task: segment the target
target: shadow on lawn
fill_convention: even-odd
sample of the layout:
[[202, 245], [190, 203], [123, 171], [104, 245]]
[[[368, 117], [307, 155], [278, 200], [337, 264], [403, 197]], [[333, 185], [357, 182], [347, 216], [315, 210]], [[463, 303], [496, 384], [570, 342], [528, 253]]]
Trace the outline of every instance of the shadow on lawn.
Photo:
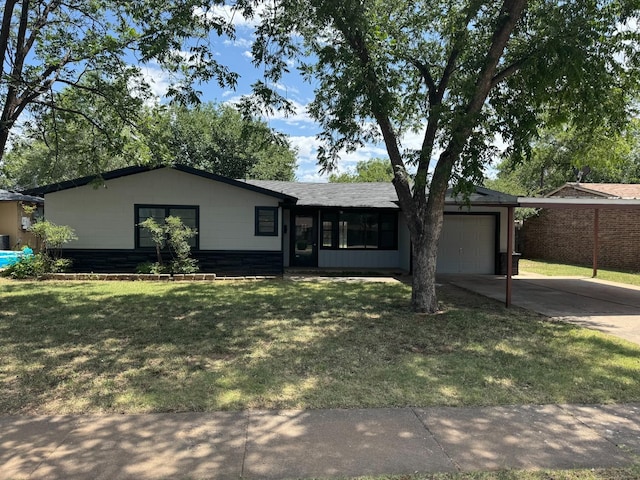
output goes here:
[[[0, 362], [4, 387], [0, 393], [0, 413], [64, 413], [239, 410], [246, 408], [313, 408], [538, 403], [596, 403], [640, 399], [639, 350], [628, 344], [568, 325], [541, 321], [541, 317], [515, 309], [506, 311], [499, 303], [444, 285], [440, 293], [446, 312], [436, 316], [413, 315], [408, 306], [409, 287], [397, 284], [272, 281], [247, 283], [185, 284], [91, 283], [39, 284], [27, 295], [19, 290], [32, 284], [9, 284], [0, 306]], [[615, 358], [628, 358], [628, 362], [615, 362]]]

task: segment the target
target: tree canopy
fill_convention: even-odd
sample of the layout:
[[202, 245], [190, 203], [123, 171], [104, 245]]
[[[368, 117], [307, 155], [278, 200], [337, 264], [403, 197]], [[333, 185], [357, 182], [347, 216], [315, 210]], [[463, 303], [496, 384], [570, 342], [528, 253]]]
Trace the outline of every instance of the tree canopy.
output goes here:
[[296, 154], [286, 137], [274, 131], [263, 121], [244, 117], [232, 107], [206, 103], [195, 107], [173, 106], [139, 107], [140, 111], [136, 112], [137, 124], [135, 128], [113, 112], [111, 103], [100, 97], [85, 97], [80, 90], [67, 90], [58, 100], [60, 105], [88, 112], [94, 110], [99, 111], [105, 130], [98, 133], [94, 122], [85, 117], [66, 113], [61, 109], [47, 112], [33, 121], [6, 156], [0, 169], [0, 184], [7, 188], [28, 188], [71, 179], [132, 165], [182, 164], [229, 177], [292, 181], [294, 177]]
[[[234, 35], [228, 21], [216, 13], [215, 6], [225, 4], [223, 0], [207, 2], [184, 0], [177, 2], [159, 2], [152, 0], [67, 0], [6, 0], [2, 9], [2, 26], [0, 34], [0, 161], [4, 155], [10, 133], [24, 113], [29, 111], [56, 110], [68, 114], [72, 113], [95, 121], [96, 128], [101, 125], [99, 118], [80, 110], [72, 110], [58, 102], [58, 93], [65, 87], [83, 90], [85, 94], [110, 101], [113, 91], [101, 87], [119, 82], [126, 87], [127, 97], [134, 102], [144, 94], [146, 86], [137, 63], [157, 65], [173, 75], [174, 81], [169, 89], [168, 96], [183, 102], [195, 102], [198, 95], [193, 86], [200, 81], [214, 81], [226, 85], [234, 85], [237, 75], [217, 62], [211, 40], [216, 35]], [[118, 113], [124, 118], [131, 118], [126, 103], [120, 101]]]
[[511, 194], [531, 196], [545, 194], [567, 182], [576, 182], [579, 174], [580, 181], [612, 183], [640, 183], [640, 120], [632, 119], [623, 131], [615, 133], [600, 128], [585, 134], [573, 128], [553, 128], [542, 131], [539, 137], [531, 142], [530, 153], [527, 159], [518, 161], [510, 157], [504, 159], [498, 164], [496, 177], [485, 181], [486, 186]]
[[167, 139], [168, 153], [171, 161], [233, 178], [245, 178], [293, 181], [296, 162], [296, 153], [285, 136], [274, 131], [264, 122], [258, 119], [248, 119], [230, 106], [220, 106], [209, 102], [194, 108], [178, 107], [169, 108], [164, 111], [165, 121], [168, 127], [165, 131], [169, 135]]
[[[615, 130], [626, 118], [638, 85], [638, 19], [640, 8], [638, 0], [555, 0], [505, 0], [499, 1], [459, 0], [280, 0], [265, 9], [253, 49], [257, 63], [264, 64], [266, 81], [256, 84], [256, 92], [265, 95], [270, 103], [287, 103], [267, 86], [277, 81], [288, 66], [286, 59], [294, 57], [317, 89], [309, 111], [322, 127], [319, 159], [322, 166], [331, 169], [342, 151], [352, 151], [367, 141], [383, 139], [393, 169], [396, 192], [411, 235], [414, 273], [412, 303], [417, 312], [434, 312], [438, 310], [435, 288], [436, 251], [442, 224], [445, 194], [450, 183], [467, 192], [471, 181], [482, 181], [483, 169], [495, 153], [491, 146], [496, 134], [500, 134], [515, 155], [524, 155], [539, 126], [564, 122], [586, 129], [602, 125]], [[421, 147], [415, 151], [403, 148], [403, 137], [410, 132], [422, 135]], [[415, 175], [408, 175], [409, 167], [415, 168]]]
[[388, 159], [378, 158], [372, 158], [374, 159], [360, 161], [356, 163], [355, 172], [346, 172], [339, 174], [332, 173], [329, 177], [329, 182], [336, 183], [376, 182], [390, 182], [393, 178], [393, 171], [390, 163]]

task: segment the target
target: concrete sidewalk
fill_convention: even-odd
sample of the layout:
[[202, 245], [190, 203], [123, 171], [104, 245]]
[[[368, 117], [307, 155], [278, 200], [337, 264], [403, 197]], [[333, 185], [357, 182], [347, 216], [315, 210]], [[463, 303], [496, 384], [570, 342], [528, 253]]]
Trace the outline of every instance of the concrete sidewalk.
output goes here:
[[289, 411], [260, 411], [139, 415], [0, 417], [0, 479], [155, 479], [159, 478], [276, 479], [512, 469], [552, 469], [618, 467], [631, 465], [640, 453], [640, 404], [603, 406], [550, 405], [483, 408], [417, 408]]

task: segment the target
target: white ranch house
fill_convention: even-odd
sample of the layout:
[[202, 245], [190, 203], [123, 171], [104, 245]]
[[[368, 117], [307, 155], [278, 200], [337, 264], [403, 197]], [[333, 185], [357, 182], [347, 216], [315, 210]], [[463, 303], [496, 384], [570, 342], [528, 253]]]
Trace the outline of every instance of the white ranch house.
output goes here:
[[[132, 272], [142, 262], [155, 260], [155, 250], [145, 231], [137, 225], [147, 217], [161, 218], [175, 214], [199, 231], [192, 244], [192, 253], [205, 273], [253, 275], [281, 274], [286, 268], [301, 267], [308, 269], [386, 269], [411, 272], [411, 243], [393, 185], [389, 183], [306, 183], [231, 179], [183, 166], [154, 168], [130, 167], [105, 173], [99, 177], [87, 177], [33, 189], [26, 193], [45, 197], [45, 218], [57, 224], [70, 225], [79, 239], [69, 244], [62, 254], [74, 260], [74, 270], [88, 272]], [[509, 224], [508, 211], [517, 205], [517, 197], [478, 187], [467, 203], [460, 199], [448, 198], [438, 256], [438, 273], [505, 274]]]

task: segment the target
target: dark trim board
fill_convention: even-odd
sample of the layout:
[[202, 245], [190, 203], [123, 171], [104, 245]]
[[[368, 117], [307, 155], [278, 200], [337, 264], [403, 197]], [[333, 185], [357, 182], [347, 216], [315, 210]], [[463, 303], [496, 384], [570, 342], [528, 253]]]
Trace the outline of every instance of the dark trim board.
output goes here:
[[[283, 261], [283, 255], [281, 251], [238, 251], [200, 250], [192, 252], [192, 257], [197, 259], [200, 271], [204, 273], [214, 273], [220, 275], [280, 275], [284, 272]], [[155, 252], [145, 250], [121, 249], [64, 249], [61, 257], [73, 260], [72, 271], [79, 273], [133, 273], [140, 263], [156, 261]]]

